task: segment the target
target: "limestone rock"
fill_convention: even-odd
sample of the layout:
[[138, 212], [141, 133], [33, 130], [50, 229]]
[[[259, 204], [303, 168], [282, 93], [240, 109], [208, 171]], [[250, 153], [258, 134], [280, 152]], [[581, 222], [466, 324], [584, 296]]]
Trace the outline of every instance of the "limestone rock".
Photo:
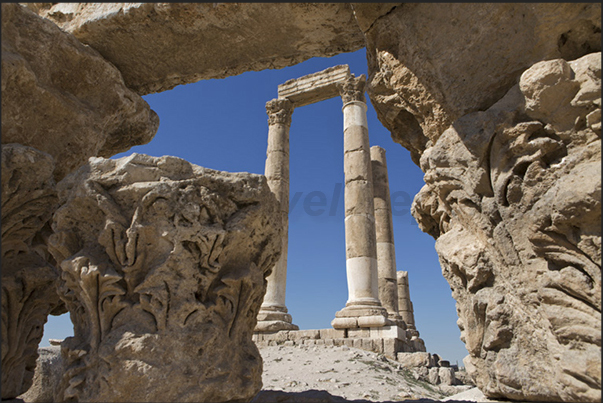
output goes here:
[[428, 382], [434, 385], [436, 385], [440, 383], [439, 368], [437, 367], [431, 367], [433, 368], [429, 368], [428, 377]]
[[396, 7], [404, 3], [351, 3], [354, 13], [354, 15], [359, 26], [364, 33], [369, 30], [375, 21], [388, 13]]
[[265, 290], [265, 278], [280, 255], [280, 218], [277, 201], [268, 186], [264, 176], [245, 173], [226, 173], [198, 167], [176, 157], [156, 157], [134, 154], [117, 160], [96, 158], [58, 183], [60, 206], [53, 218], [54, 233], [50, 239], [51, 252], [60, 264], [61, 274], [60, 295], [69, 309], [74, 326], [74, 335], [61, 343], [65, 374], [57, 391], [57, 400], [96, 401], [173, 401], [184, 402], [247, 401], [261, 389], [262, 361], [251, 336]]
[[56, 162], [55, 179], [59, 180], [71, 171], [84, 163], [91, 156], [107, 157], [128, 150], [131, 146], [148, 143], [157, 131], [159, 119], [142, 98], [126, 87], [119, 71], [95, 50], [82, 44], [72, 35], [63, 31], [52, 22], [40, 17], [28, 9], [15, 3], [2, 3], [2, 143], [18, 143], [36, 148], [53, 156]]
[[89, 3], [46, 3], [46, 6], [34, 6], [41, 15], [54, 21], [64, 30], [75, 35], [79, 40], [97, 50], [121, 71], [128, 86], [143, 94], [165, 91], [177, 85], [195, 82], [204, 79], [228, 77], [250, 71], [281, 68], [296, 64], [315, 56], [324, 57], [357, 50], [365, 46], [364, 37], [356, 22], [350, 5], [344, 3]]
[[401, 363], [401, 365], [408, 368], [421, 367], [431, 367], [435, 366], [434, 360], [430, 353], [424, 352], [414, 352], [410, 353], [402, 352], [398, 352], [397, 355], [397, 361]]
[[560, 59], [538, 62], [522, 73], [519, 81], [501, 100], [485, 111], [470, 113], [455, 121], [423, 154], [420, 161], [426, 184], [415, 198], [411, 210], [422, 230], [434, 236], [444, 276], [448, 280], [457, 303], [461, 336], [470, 354], [464, 361], [468, 372], [487, 397], [526, 400], [600, 401], [601, 391], [601, 143], [599, 121], [586, 117], [600, 114], [601, 56], [597, 52], [570, 62]]
[[457, 383], [455, 377], [455, 372], [453, 368], [445, 367], [440, 367], [438, 370], [439, 382], [440, 384], [447, 385], [454, 385]]
[[39, 356], [37, 360], [36, 368], [32, 386], [27, 392], [19, 397], [28, 403], [48, 402], [52, 402], [56, 401], [54, 396], [56, 388], [60, 381], [62, 373], [62, 362], [60, 348], [59, 346], [43, 347], [38, 350]]
[[[593, 3], [450, 3], [443, 4], [411, 3], [398, 6], [376, 20], [365, 30], [369, 71], [367, 90], [380, 120], [392, 133], [394, 140], [410, 150], [416, 164], [428, 141], [435, 142], [441, 133], [453, 122], [467, 113], [486, 110], [505, 94], [516, 82], [522, 72], [533, 64], [542, 60], [561, 58], [570, 60], [601, 49], [601, 5]], [[355, 7], [357, 19], [372, 13]]]
[[55, 183], [52, 177], [54, 162], [51, 156], [35, 149], [17, 144], [6, 144], [2, 146], [1, 168], [2, 190], [1, 199], [2, 229], [1, 250], [2, 280], [1, 344], [2, 370], [2, 400], [14, 398], [26, 391], [31, 385], [35, 370], [38, 346], [43, 334], [43, 328], [49, 314], [64, 312], [55, 289], [55, 284], [58, 274], [49, 257], [46, 245], [46, 240], [50, 232], [49, 221], [57, 203]]

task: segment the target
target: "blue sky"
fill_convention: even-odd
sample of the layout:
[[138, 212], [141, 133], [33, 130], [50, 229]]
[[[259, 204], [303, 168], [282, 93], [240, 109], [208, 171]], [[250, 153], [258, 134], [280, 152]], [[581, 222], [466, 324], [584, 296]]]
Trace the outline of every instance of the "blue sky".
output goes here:
[[[341, 97], [294, 109], [290, 134], [290, 201], [288, 266], [286, 303], [294, 322], [302, 329], [329, 328], [336, 311], [344, 307], [348, 296], [345, 269], [344, 213], [343, 187], [343, 121]], [[313, 58], [297, 65], [278, 70], [265, 70], [217, 80], [206, 80], [191, 84], [178, 86], [172, 90], [143, 97], [160, 116], [160, 128], [150, 144], [135, 147], [112, 158], [124, 157], [134, 152], [155, 156], [172, 155], [207, 168], [233, 172], [264, 173], [268, 128], [265, 102], [277, 97], [277, 86], [290, 79], [300, 77], [338, 64], [348, 64], [354, 75], [368, 74], [365, 49], [328, 58]], [[455, 306], [448, 283], [442, 276], [433, 238], [422, 232], [410, 214], [410, 205], [414, 196], [424, 184], [422, 171], [412, 162], [408, 151], [391, 139], [390, 132], [383, 127], [367, 97], [370, 144], [382, 146], [386, 151], [392, 203], [397, 269], [409, 271], [410, 294], [414, 306], [416, 326], [425, 342], [428, 351], [460, 365], [467, 352], [460, 339]], [[49, 337], [61, 339], [74, 334], [68, 315], [49, 318], [41, 346], [47, 346]], [[324, 208], [310, 203], [323, 202]]]

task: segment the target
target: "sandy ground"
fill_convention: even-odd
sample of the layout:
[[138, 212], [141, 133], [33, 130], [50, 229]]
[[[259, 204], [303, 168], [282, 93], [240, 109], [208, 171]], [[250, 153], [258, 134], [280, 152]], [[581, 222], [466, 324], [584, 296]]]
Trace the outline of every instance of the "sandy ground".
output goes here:
[[436, 386], [416, 379], [397, 362], [375, 353], [344, 346], [280, 346], [259, 347], [264, 363], [262, 391], [252, 402], [327, 402], [362, 401], [369, 402], [424, 401], [440, 401], [447, 397], [472, 389], [472, 386]]

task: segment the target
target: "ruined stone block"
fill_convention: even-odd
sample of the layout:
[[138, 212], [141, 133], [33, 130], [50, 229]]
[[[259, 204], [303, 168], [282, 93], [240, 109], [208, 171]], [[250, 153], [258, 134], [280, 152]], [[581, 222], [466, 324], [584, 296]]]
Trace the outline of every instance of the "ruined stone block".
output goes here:
[[401, 350], [404, 343], [400, 340], [395, 338], [383, 338], [383, 347], [384, 353], [388, 358], [393, 359], [397, 359], [397, 353]]
[[440, 367], [438, 370], [439, 382], [440, 384], [447, 385], [454, 385], [456, 384], [455, 373], [454, 369], [449, 367]]
[[431, 367], [435, 365], [433, 358], [430, 353], [422, 352], [398, 352], [396, 355], [396, 360], [403, 366], [408, 368], [417, 367]]

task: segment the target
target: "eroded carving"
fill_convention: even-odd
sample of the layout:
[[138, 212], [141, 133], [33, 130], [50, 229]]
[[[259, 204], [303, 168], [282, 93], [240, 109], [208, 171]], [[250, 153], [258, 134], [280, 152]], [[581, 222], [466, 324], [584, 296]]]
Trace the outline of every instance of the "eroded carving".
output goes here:
[[537, 63], [523, 73], [519, 82], [505, 97], [486, 111], [469, 114], [456, 121], [421, 158], [426, 184], [413, 202], [412, 212], [422, 229], [434, 236], [444, 275], [451, 285], [456, 300], [462, 337], [470, 354], [464, 363], [486, 396], [528, 400], [599, 401], [601, 384], [601, 170], [600, 112], [600, 52], [569, 62], [559, 59]]
[[45, 241], [50, 229], [47, 223], [58, 204], [53, 175], [54, 162], [51, 156], [35, 149], [17, 144], [7, 144], [2, 146], [2, 346], [2, 399], [12, 399], [23, 393], [31, 386], [38, 355], [37, 349], [43, 334], [43, 328], [49, 313], [54, 310], [56, 314], [61, 311], [60, 302], [55, 287], [57, 273], [49, 258]]
[[292, 103], [287, 99], [272, 99], [266, 103], [266, 110], [269, 117], [268, 122], [269, 126], [277, 124], [281, 124], [287, 126], [291, 126], [291, 119], [294, 108]]
[[366, 83], [366, 76], [363, 74], [358, 77], [356, 77], [352, 74], [349, 78], [342, 82], [337, 84], [337, 88], [339, 89], [342, 100], [344, 105], [350, 102], [357, 101], [366, 103], [365, 97], [364, 95]]
[[89, 164], [63, 180], [58, 188], [62, 205], [54, 217], [51, 251], [60, 263], [61, 273], [60, 295], [69, 309], [74, 325], [74, 337], [68, 338], [61, 344], [65, 370], [57, 398], [64, 401], [231, 401], [251, 399], [261, 388], [261, 359], [251, 337], [265, 289], [265, 277], [278, 258], [280, 247], [280, 218], [276, 201], [262, 176], [244, 173], [225, 173], [202, 168], [175, 157], [158, 158], [136, 154], [119, 160], [92, 159]]

